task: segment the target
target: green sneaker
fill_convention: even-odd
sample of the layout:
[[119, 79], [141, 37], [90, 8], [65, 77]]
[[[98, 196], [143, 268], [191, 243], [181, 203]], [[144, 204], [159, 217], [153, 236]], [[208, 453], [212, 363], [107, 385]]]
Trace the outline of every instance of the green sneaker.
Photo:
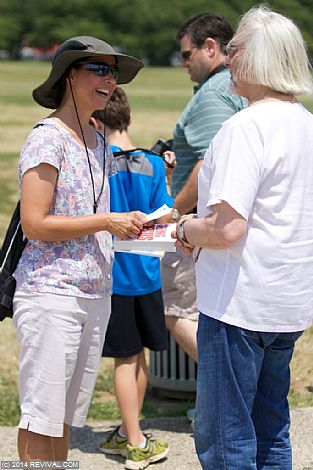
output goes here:
[[113, 430], [105, 441], [101, 444], [100, 443], [99, 449], [100, 451], [106, 454], [126, 456], [127, 454], [127, 446], [128, 442], [127, 437], [122, 437], [118, 435], [118, 431], [119, 427], [117, 427], [117, 428]]
[[127, 444], [127, 452], [125, 465], [125, 469], [134, 470], [141, 470], [147, 467], [151, 463], [156, 462], [162, 459], [167, 455], [168, 451], [168, 444], [164, 441], [154, 439], [146, 436], [146, 447], [142, 448], [135, 446], [130, 445], [132, 444]]

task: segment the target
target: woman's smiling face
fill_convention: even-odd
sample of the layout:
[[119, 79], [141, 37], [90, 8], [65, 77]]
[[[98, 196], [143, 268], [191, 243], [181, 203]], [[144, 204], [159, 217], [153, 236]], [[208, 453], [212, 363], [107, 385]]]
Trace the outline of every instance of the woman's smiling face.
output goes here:
[[[118, 68], [116, 66], [116, 60], [114, 56], [107, 56], [104, 58], [91, 60], [75, 67], [70, 73], [70, 79], [75, 99], [77, 99], [79, 107], [89, 111], [91, 113], [98, 109], [104, 109], [116, 87], [117, 83]], [[103, 67], [100, 66], [102, 65], [113, 66], [112, 69]]]

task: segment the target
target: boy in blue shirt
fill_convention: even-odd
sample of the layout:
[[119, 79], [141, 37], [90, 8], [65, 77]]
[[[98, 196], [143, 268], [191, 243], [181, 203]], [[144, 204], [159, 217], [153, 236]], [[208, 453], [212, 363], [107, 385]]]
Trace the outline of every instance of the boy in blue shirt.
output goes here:
[[[168, 349], [168, 337], [165, 325], [164, 310], [161, 288], [160, 260], [156, 257], [116, 252], [113, 267], [113, 283], [112, 310], [103, 351], [103, 356], [115, 358], [115, 387], [116, 397], [122, 418], [122, 423], [99, 448], [106, 454], [118, 454], [126, 456], [125, 468], [142, 468], [165, 457], [168, 451], [168, 444], [143, 434], [140, 428], [139, 420], [148, 382], [148, 371], [144, 351], [145, 347], [155, 351], [162, 351]], [[119, 86], [113, 94], [105, 110], [97, 111], [94, 116], [98, 125], [104, 124], [106, 137], [111, 145], [113, 152], [127, 151], [116, 157], [117, 173], [110, 178], [111, 204], [111, 212], [127, 212], [134, 209], [139, 210], [148, 214], [165, 204], [171, 207], [174, 201], [167, 191], [164, 163], [158, 156], [142, 151], [127, 152], [134, 147], [127, 132], [131, 117], [127, 96]]]

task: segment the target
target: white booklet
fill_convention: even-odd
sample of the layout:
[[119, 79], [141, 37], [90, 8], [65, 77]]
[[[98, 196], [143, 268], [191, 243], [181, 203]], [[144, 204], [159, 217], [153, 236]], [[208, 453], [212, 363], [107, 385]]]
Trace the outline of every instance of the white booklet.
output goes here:
[[176, 223], [171, 223], [169, 224], [155, 224], [150, 227], [144, 227], [137, 238], [133, 239], [122, 240], [115, 237], [113, 243], [114, 247], [114, 251], [131, 253], [144, 254], [151, 256], [159, 256], [166, 252], [176, 252], [175, 242], [176, 240], [171, 237], [171, 233], [176, 230]]
[[160, 208], [151, 213], [147, 215], [146, 220], [146, 222], [155, 220], [171, 212], [172, 210], [170, 207], [165, 204], [163, 204]]

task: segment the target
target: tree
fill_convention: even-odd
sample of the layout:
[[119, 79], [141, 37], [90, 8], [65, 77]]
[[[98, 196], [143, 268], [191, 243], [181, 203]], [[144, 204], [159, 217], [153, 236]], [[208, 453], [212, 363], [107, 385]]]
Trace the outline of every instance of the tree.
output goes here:
[[[48, 48], [53, 44], [62, 42], [66, 39], [78, 35], [92, 35], [105, 39], [114, 46], [138, 57], [147, 59], [151, 64], [160, 65], [167, 64], [171, 54], [178, 46], [175, 41], [176, 31], [182, 23], [192, 16], [209, 10], [219, 12], [228, 19], [235, 28], [241, 14], [245, 12], [255, 4], [255, 0], [210, 0], [209, 4], [206, 0], [130, 0], [50, 0], [46, 2], [42, 0], [1, 0], [0, 9], [0, 49], [7, 49], [15, 55], [23, 39], [34, 46]], [[298, 24], [309, 46], [310, 52], [313, 56], [313, 35], [311, 26], [313, 18], [313, 14], [311, 6], [312, 0], [271, 0], [271, 7], [275, 10], [292, 18]]]

